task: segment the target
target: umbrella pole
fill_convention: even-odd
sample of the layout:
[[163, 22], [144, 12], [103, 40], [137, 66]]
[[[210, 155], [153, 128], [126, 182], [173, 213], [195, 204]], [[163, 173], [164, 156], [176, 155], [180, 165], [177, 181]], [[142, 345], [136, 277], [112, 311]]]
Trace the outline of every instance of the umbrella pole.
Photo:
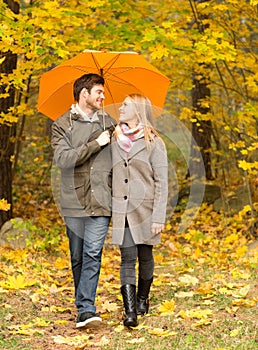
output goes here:
[[[102, 111], [103, 125], [104, 131], [106, 128], [106, 124], [105, 126], [106, 123], [105, 122], [104, 107], [104, 102], [103, 100], [102, 107]], [[100, 74], [103, 78], [103, 68], [100, 68]]]
[[104, 111], [104, 104], [102, 104], [102, 112], [103, 126], [104, 130], [106, 130], [105, 114]]

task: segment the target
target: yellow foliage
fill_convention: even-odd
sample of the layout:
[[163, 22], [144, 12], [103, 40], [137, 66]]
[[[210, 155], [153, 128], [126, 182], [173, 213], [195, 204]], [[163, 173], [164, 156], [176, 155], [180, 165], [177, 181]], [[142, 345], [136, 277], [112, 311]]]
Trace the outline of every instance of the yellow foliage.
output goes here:
[[6, 199], [1, 199], [0, 202], [0, 210], [6, 211], [10, 210], [11, 204], [8, 203]]
[[257, 161], [253, 162], [248, 162], [244, 160], [240, 160], [239, 162], [238, 160], [238, 165], [241, 169], [246, 170], [252, 170], [254, 167], [254, 169], [258, 169], [258, 163]]

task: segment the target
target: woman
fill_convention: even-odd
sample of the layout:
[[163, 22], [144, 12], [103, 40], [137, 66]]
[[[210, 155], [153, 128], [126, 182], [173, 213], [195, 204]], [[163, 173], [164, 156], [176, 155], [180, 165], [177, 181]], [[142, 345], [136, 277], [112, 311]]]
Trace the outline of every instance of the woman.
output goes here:
[[[120, 109], [120, 124], [116, 127], [112, 145], [113, 180], [112, 189], [113, 193], [112, 216], [112, 242], [119, 245], [121, 253], [121, 263], [120, 270], [121, 290], [125, 311], [124, 326], [137, 326], [137, 315], [143, 315], [147, 313], [149, 308], [148, 296], [153, 279], [154, 263], [152, 250], [154, 244], [160, 244], [160, 234], [164, 228], [168, 188], [167, 179], [167, 157], [165, 145], [152, 125], [152, 107], [150, 101], [143, 95], [133, 94], [126, 97]], [[139, 262], [138, 288], [136, 296], [136, 265], [137, 257]]]

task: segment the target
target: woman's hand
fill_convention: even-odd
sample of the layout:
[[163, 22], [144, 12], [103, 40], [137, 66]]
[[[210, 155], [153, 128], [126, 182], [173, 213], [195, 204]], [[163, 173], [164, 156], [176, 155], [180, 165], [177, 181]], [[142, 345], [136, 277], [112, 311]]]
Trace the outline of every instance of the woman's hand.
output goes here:
[[162, 223], [152, 223], [151, 229], [152, 235], [157, 235], [161, 233], [164, 229], [165, 225]]

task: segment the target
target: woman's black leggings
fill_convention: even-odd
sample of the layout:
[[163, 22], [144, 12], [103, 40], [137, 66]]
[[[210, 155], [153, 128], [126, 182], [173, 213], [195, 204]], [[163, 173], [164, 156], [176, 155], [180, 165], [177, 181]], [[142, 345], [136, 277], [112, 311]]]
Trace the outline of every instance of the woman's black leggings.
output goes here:
[[141, 244], [128, 247], [120, 247], [121, 255], [120, 275], [121, 285], [122, 286], [126, 284], [131, 284], [136, 285], [136, 262], [138, 257], [139, 269], [139, 277], [145, 280], [149, 280], [153, 277], [154, 267], [154, 260], [152, 251], [153, 247], [152, 245]]

